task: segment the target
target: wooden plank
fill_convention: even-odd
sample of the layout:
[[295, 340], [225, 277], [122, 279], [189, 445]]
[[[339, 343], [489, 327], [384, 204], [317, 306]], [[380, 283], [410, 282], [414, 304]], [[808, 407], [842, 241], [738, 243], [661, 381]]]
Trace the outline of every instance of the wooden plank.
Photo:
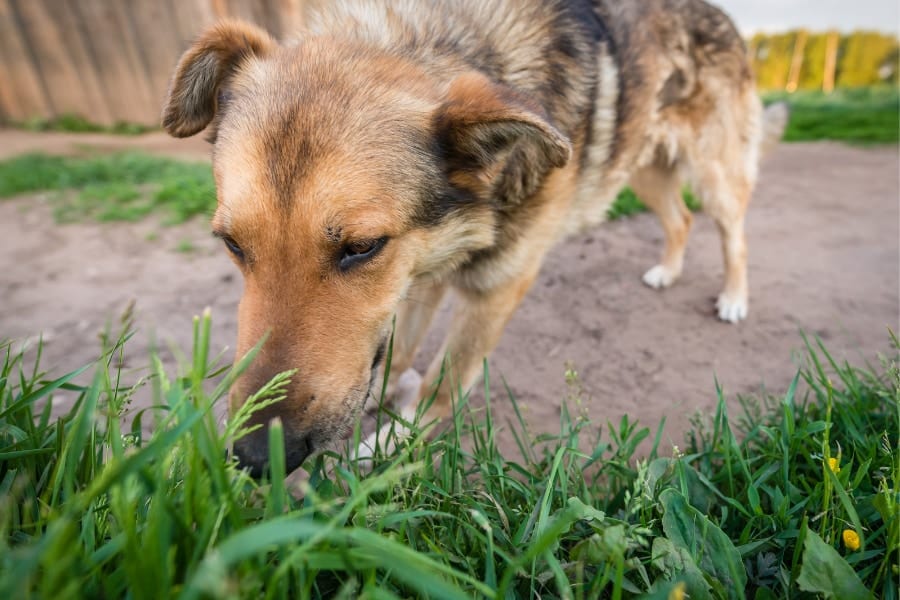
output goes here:
[[95, 122], [102, 122], [108, 120], [109, 115], [95, 115], [96, 99], [91, 99], [85, 85], [85, 80], [79, 72], [77, 48], [67, 44], [63, 37], [59, 19], [62, 11], [54, 10], [47, 5], [48, 0], [28, 0], [18, 4], [23, 34], [33, 49], [37, 65], [54, 109], [57, 115], [73, 114]]
[[192, 40], [220, 17], [237, 17], [256, 23], [280, 38], [293, 38], [302, 26], [304, 0], [57, 0], [0, 0], [0, 119], [24, 120], [33, 117], [51, 118], [59, 113], [77, 113], [94, 122], [106, 124], [121, 120], [151, 124], [157, 124], [159, 107], [176, 61]]
[[154, 90], [152, 69], [139, 37], [141, 29], [148, 27], [135, 22], [131, 9], [136, 4], [148, 4], [147, 0], [139, 2], [131, 2], [127, 0], [118, 0], [111, 3], [114, 8], [115, 19], [122, 33], [121, 39], [124, 51], [131, 66], [135, 78], [139, 80], [143, 101], [141, 111], [142, 116], [135, 120], [135, 122], [155, 125], [159, 123], [160, 108], [163, 100], [163, 92]]
[[230, 8], [228, 0], [210, 0], [210, 5], [216, 19], [220, 19], [228, 17], [235, 16], [230, 12]]
[[790, 70], [786, 87], [786, 91], [792, 93], [797, 90], [801, 70], [804, 58], [805, 49], [808, 38], [808, 31], [801, 29], [797, 34], [794, 46]]
[[823, 80], [823, 91], [827, 94], [831, 94], [834, 89], [839, 39], [839, 31], [833, 31], [828, 34], [827, 41]]
[[8, 104], [9, 118], [20, 122], [34, 117], [49, 118], [54, 116], [54, 110], [47, 96], [31, 51], [19, 27], [19, 18], [14, 0], [0, 0], [0, 43], [6, 67], [6, 76], [9, 78], [4, 80], [4, 85], [8, 87], [7, 94], [15, 96], [15, 101]]
[[51, 14], [54, 14], [58, 22], [63, 45], [72, 55], [85, 96], [90, 106], [91, 115], [89, 117], [92, 121], [101, 124], [112, 124], [114, 120], [108, 99], [98, 73], [98, 58], [92, 55], [88, 41], [85, 37], [83, 29], [80, 25], [75, 10], [70, 2], [58, 3], [54, 0], [43, 0]]
[[133, 2], [128, 5], [129, 19], [133, 26], [134, 35], [133, 41], [140, 54], [146, 70], [147, 83], [151, 100], [157, 108], [157, 113], [162, 104], [167, 90], [170, 72], [174, 67], [182, 50], [180, 37], [173, 13], [167, 3], [152, 1]]
[[258, 0], [258, 19], [257, 24], [272, 35], [273, 37], [280, 38], [283, 23], [280, 17], [280, 7], [277, 5], [279, 0]]
[[216, 13], [211, 0], [169, 0], [170, 10], [172, 14], [176, 29], [179, 35], [178, 54], [186, 50], [192, 41], [219, 18]]
[[245, 20], [259, 25], [265, 27], [266, 17], [261, 2], [250, 0], [226, 0], [228, 16]]
[[302, 0], [262, 0], [266, 19], [264, 26], [271, 34], [281, 40], [287, 40], [296, 39], [302, 27]]
[[[0, 85], [0, 124], [6, 124], [23, 118], [21, 116], [24, 112], [24, 107], [20, 105], [17, 95], [15, 93], [13, 85], [9, 83], [5, 85]], [[0, 82], [12, 82], [12, 74], [8, 66], [8, 60], [5, 55], [3, 45], [0, 43]]]
[[256, 24], [267, 31], [273, 36], [279, 39], [294, 38], [299, 30], [302, 22], [302, 3], [298, 0], [228, 0], [229, 14]]
[[122, 0], [81, 0], [73, 5], [94, 56], [98, 58], [97, 64], [98, 74], [107, 98], [114, 120], [148, 124], [158, 124], [158, 100], [154, 99], [146, 75], [146, 67], [141, 61], [131, 40], [133, 34], [123, 11]]
[[303, 27], [303, 2], [300, 0], [274, 0], [279, 4], [278, 11], [281, 20], [280, 31], [281, 39], [294, 39], [300, 34]]

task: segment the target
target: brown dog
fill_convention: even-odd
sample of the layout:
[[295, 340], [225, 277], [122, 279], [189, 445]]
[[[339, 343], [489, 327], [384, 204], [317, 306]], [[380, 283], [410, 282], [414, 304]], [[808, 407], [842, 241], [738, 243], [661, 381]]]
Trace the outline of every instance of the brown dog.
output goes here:
[[[430, 394], [447, 355], [453, 384], [471, 387], [508, 320], [538, 274], [544, 254], [559, 238], [601, 221], [619, 189], [628, 183], [661, 219], [666, 239], [662, 260], [643, 276], [649, 286], [666, 287], [679, 276], [691, 218], [681, 199], [682, 182], [690, 183], [721, 231], [727, 278], [717, 303], [719, 318], [734, 322], [746, 317], [748, 296], [743, 218], [755, 182], [760, 147], [778, 140], [787, 114], [777, 107], [764, 120], [743, 42], [726, 15], [701, 0], [646, 0], [638, 3], [591, 0], [456, 0], [443, 2], [344, 0], [310, 15], [297, 41], [282, 45], [252, 25], [226, 20], [203, 34], [178, 62], [164, 110], [163, 125], [174, 136], [189, 136], [209, 128], [219, 203], [212, 224], [244, 275], [245, 287], [239, 310], [238, 356], [270, 332], [258, 358], [232, 389], [233, 408], [280, 371], [297, 369], [286, 400], [257, 415], [259, 424], [279, 415], [285, 426], [289, 467], [297, 467], [309, 453], [346, 434], [370, 394], [396, 316], [393, 373], [406, 371], [445, 289], [454, 287], [459, 299], [447, 340], [425, 377], [420, 397]], [[236, 446], [241, 460], [260, 472], [268, 457], [264, 427]], [[428, 416], [447, 415], [451, 385], [443, 384]]]

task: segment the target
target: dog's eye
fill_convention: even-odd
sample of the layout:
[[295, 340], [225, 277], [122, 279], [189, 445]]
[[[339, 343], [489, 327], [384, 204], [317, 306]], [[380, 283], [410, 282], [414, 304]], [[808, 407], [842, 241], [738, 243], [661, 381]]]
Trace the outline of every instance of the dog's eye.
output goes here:
[[227, 248], [234, 256], [240, 260], [243, 260], [245, 255], [241, 247], [237, 244], [233, 238], [226, 236], [222, 238], [222, 239]]
[[339, 262], [339, 267], [343, 272], [374, 257], [383, 248], [387, 241], [386, 237], [375, 239], [354, 241], [344, 245]]

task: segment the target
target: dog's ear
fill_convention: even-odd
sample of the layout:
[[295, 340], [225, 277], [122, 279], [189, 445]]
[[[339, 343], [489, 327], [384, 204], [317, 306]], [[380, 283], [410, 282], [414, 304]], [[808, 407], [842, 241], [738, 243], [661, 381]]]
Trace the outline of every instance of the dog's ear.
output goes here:
[[212, 27], [199, 37], [180, 59], [172, 78], [162, 113], [162, 125], [168, 133], [175, 137], [188, 137], [204, 129], [213, 119], [218, 108], [219, 95], [228, 79], [237, 69], [243, 61], [252, 56], [263, 57], [274, 49], [277, 44], [266, 32], [253, 25], [237, 20], [225, 20]]
[[565, 165], [572, 155], [571, 142], [550, 123], [543, 110], [528, 99], [506, 87], [492, 82], [480, 73], [470, 72], [459, 76], [450, 84], [445, 101], [436, 114], [436, 130], [439, 146], [445, 158], [448, 177], [453, 184], [470, 189], [480, 196], [497, 198], [505, 202], [519, 202], [537, 191], [548, 171]]

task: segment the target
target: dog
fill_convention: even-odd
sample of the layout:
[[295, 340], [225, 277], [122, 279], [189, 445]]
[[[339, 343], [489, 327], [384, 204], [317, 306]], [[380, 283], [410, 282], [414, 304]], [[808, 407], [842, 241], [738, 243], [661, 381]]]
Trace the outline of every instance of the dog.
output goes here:
[[244, 276], [236, 350], [239, 357], [267, 336], [255, 361], [232, 387], [229, 403], [233, 411], [278, 372], [296, 369], [284, 400], [255, 414], [252, 422], [263, 426], [236, 444], [234, 453], [257, 475], [268, 461], [266, 424], [277, 415], [283, 421], [288, 468], [296, 468], [311, 453], [343, 437], [359, 415], [377, 380], [393, 330], [391, 388], [410, 365], [434, 312], [449, 287], [458, 298], [446, 341], [425, 375], [418, 397], [434, 397], [426, 417], [446, 417], [451, 409], [450, 388], [471, 388], [509, 319], [538, 274], [544, 256], [556, 241], [601, 222], [621, 187], [629, 185], [661, 220], [666, 240], [660, 261], [642, 276], [653, 289], [669, 286], [679, 277], [692, 217], [681, 198], [682, 184], [690, 184], [721, 233], [726, 278], [717, 302], [718, 318], [734, 323], [747, 316], [748, 294], [744, 217], [756, 179], [760, 153], [778, 141], [787, 117], [783, 106], [762, 110], [743, 41], [728, 16], [703, 0], [446, 0], [334, 0], [312, 8], [296, 40], [280, 44], [254, 25], [232, 20], [221, 21], [199, 37], [177, 63], [163, 108], [162, 125], [174, 137], [190, 136], [207, 129], [212, 148], [218, 202], [211, 226]]

